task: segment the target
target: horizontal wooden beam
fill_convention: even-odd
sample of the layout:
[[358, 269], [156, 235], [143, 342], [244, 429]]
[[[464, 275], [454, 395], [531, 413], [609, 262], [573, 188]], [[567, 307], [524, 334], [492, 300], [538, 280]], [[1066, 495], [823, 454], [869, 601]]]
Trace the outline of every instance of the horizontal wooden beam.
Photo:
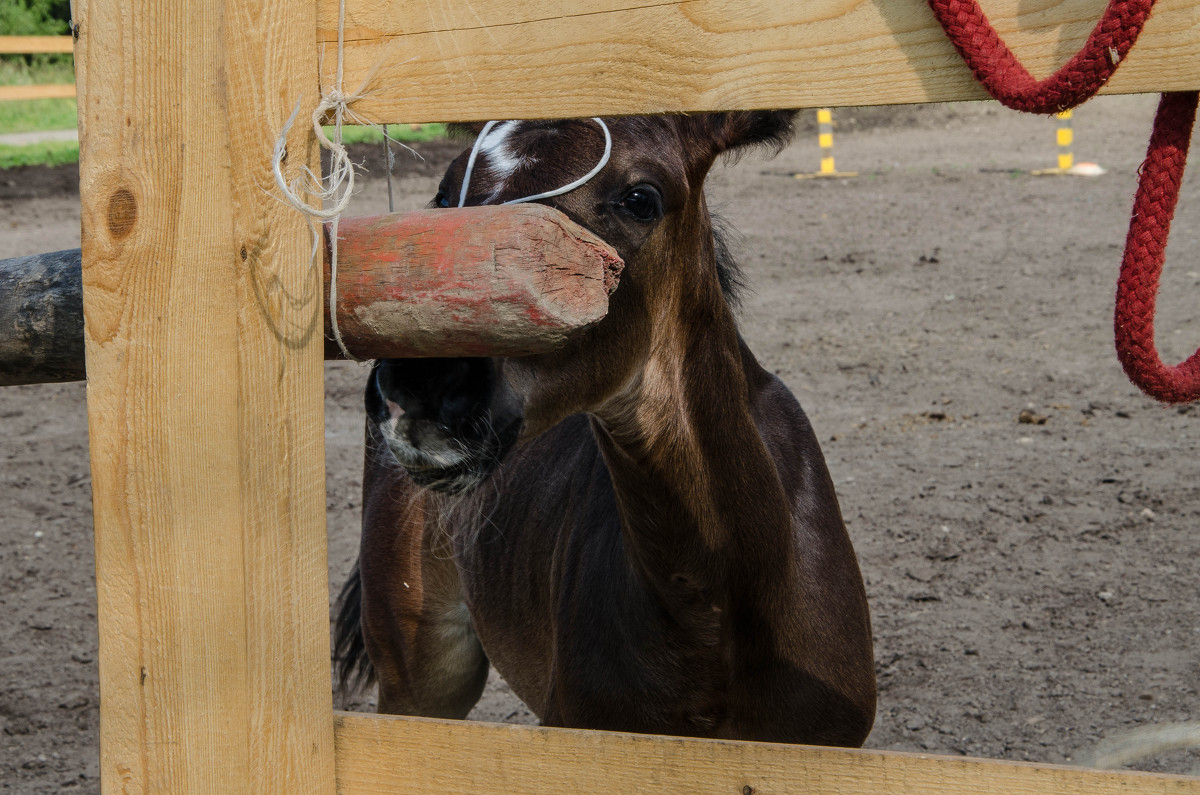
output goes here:
[[0, 86], [0, 101], [69, 98], [76, 98], [76, 88], [74, 84], [44, 84], [40, 85], [22, 85]]
[[[348, 349], [360, 358], [498, 355], [514, 356], [554, 350], [572, 334], [604, 318], [622, 263], [609, 246], [550, 207], [530, 204], [506, 207], [483, 207], [345, 219], [339, 228], [338, 328]], [[80, 250], [76, 249], [0, 261], [0, 385], [71, 381], [85, 379]], [[327, 308], [324, 321], [327, 359], [339, 358]], [[328, 296], [330, 261], [327, 234], [322, 292]], [[253, 268], [261, 252], [243, 249], [241, 258]]]
[[[535, 204], [423, 211], [342, 221], [339, 231], [338, 317], [340, 333], [350, 352], [361, 358], [399, 358], [433, 356], [518, 356], [559, 348], [571, 334], [604, 318], [623, 263], [608, 245], [552, 208]], [[331, 326], [326, 312], [326, 358], [336, 358]], [[327, 246], [325, 285], [329, 282], [329, 259]]]
[[722, 741], [369, 715], [335, 712], [335, 764], [338, 792], [347, 795], [405, 792], [539, 793], [582, 792], [587, 793], [692, 792], [764, 795], [799, 791], [813, 795], [961, 795], [965, 793], [1062, 795], [1200, 793], [1200, 779], [1133, 772], [1102, 771], [1065, 766], [863, 750]]
[[[368, 120], [381, 123], [587, 116], [746, 109], [864, 105], [983, 99], [984, 95], [922, 0], [695, 0], [659, 2], [640, 0], [446, 0], [436, 3], [410, 3], [399, 0], [346, 0], [346, 90], [365, 92], [353, 108]], [[1159, 0], [1140, 40], [1105, 90], [1116, 94], [1200, 88], [1200, 0]], [[1048, 75], [1080, 48], [1104, 10], [1105, 0], [982, 0], [995, 27], [1035, 76]], [[327, 90], [335, 74], [338, 0], [319, 0], [318, 40], [323, 52], [322, 85]]]
[[68, 34], [60, 36], [0, 36], [0, 54], [72, 53], [74, 46], [74, 38]]

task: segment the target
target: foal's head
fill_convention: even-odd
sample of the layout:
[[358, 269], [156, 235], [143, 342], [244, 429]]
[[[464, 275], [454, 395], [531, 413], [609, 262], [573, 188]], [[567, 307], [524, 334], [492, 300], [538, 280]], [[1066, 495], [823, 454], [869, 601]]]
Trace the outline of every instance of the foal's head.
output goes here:
[[488, 475], [518, 436], [534, 436], [575, 412], [600, 412], [635, 384], [652, 352], [678, 336], [708, 332], [729, 314], [723, 296], [733, 280], [728, 265], [721, 263], [703, 193], [703, 182], [716, 157], [757, 145], [781, 148], [791, 136], [792, 112], [739, 112], [688, 116], [500, 123], [476, 143], [474, 165], [468, 150], [450, 165], [431, 206], [498, 204], [553, 191], [589, 173], [601, 162], [606, 146], [606, 128], [611, 137], [611, 157], [593, 177], [566, 193], [537, 200], [559, 210], [612, 245], [626, 264], [606, 318], [552, 354], [506, 359], [382, 360], [375, 365], [367, 392], [367, 409], [395, 457], [420, 484], [451, 491], [467, 490]]

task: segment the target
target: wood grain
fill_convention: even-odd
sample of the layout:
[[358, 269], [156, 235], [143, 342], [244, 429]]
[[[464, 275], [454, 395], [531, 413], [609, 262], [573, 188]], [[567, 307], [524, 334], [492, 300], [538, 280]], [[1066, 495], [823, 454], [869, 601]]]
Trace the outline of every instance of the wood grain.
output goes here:
[[338, 791], [342, 795], [381, 795], [399, 792], [478, 793], [712, 793], [766, 795], [803, 792], [812, 795], [1025, 795], [1063, 795], [1200, 793], [1200, 779], [1141, 773], [1100, 771], [1057, 765], [1041, 765], [958, 757], [942, 757], [889, 752], [708, 740], [338, 713], [335, 721]]
[[[327, 611], [320, 274], [310, 263], [306, 221], [269, 194], [271, 145], [298, 98], [315, 103], [314, 5], [304, 0], [135, 0], [119, 3], [82, 0], [74, 7], [82, 32], [76, 57], [80, 116], [83, 278], [100, 643], [102, 789], [108, 793], [300, 793], [333, 791], [332, 725]], [[311, 131], [298, 125], [288, 144], [288, 178], [304, 164], [319, 167]]]
[[[739, 109], [819, 107], [981, 99], [985, 97], [922, 0], [696, 0], [665, 2], [558, 0], [443, 0], [437, 3], [406, 3], [399, 0], [347, 0], [345, 88], [369, 92], [353, 108], [375, 122], [414, 122], [587, 116]], [[1138, 43], [1104, 92], [1112, 93], [1200, 89], [1200, 0], [1160, 0]], [[1102, 13], [1106, 0], [984, 0], [983, 5], [998, 30], [1034, 75], [1047, 76], [1080, 48]], [[338, 0], [319, 0], [319, 41], [324, 42], [323, 87], [331, 84], [335, 61]]]

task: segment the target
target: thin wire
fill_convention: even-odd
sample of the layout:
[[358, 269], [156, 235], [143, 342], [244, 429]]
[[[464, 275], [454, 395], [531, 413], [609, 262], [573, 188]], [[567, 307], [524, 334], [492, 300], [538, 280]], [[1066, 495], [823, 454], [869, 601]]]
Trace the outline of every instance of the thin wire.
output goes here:
[[[567, 193], [585, 184], [599, 173], [610, 160], [612, 147], [612, 138], [608, 126], [601, 118], [593, 116], [592, 120], [599, 124], [605, 136], [605, 146], [604, 151], [597, 165], [581, 178], [556, 189], [521, 198], [506, 201], [501, 204], [512, 204], [530, 202]], [[464, 176], [458, 206], [464, 207], [477, 156], [487, 136], [498, 122], [490, 120], [482, 130], [473, 145]]]
[[388, 125], [384, 123], [383, 128], [384, 142], [383, 140], [385, 164], [387, 177], [388, 201], [389, 213], [395, 213], [394, 204], [392, 178], [392, 172], [394, 159], [390, 144], [390, 138], [388, 134]]

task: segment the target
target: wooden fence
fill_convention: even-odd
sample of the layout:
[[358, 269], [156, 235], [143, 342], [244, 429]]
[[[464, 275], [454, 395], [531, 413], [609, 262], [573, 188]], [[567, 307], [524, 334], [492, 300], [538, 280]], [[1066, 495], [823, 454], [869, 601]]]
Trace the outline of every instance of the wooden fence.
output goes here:
[[[104, 792], [228, 793], [381, 792], [889, 792], [1200, 792], [1200, 780], [954, 758], [336, 714], [331, 710], [323, 442], [322, 338], [312, 330], [322, 299], [312, 283], [307, 223], [268, 193], [272, 144], [297, 101], [312, 109], [334, 70], [336, 0], [181, 0], [171, 2], [76, 0], [86, 352], [100, 631], [101, 761]], [[346, 87], [352, 91], [378, 65], [357, 110], [378, 123], [935, 101], [981, 97], [921, 0], [696, 0], [648, 3], [634, 0], [445, 0], [436, 4], [346, 0]], [[1200, 0], [1161, 0], [1140, 41], [1107, 90], [1113, 92], [1200, 88]], [[986, 10], [1033, 70], [1043, 74], [1074, 50], [1103, 10], [1101, 0], [990, 0]], [[299, 124], [289, 136], [287, 168], [320, 167], [312, 132]]]
[[[0, 36], [0, 55], [51, 53], [73, 53], [74, 42], [72, 36]], [[45, 85], [13, 86], [0, 86], [0, 101], [13, 100], [62, 98], [74, 98], [76, 93], [75, 84], [47, 84]]]

